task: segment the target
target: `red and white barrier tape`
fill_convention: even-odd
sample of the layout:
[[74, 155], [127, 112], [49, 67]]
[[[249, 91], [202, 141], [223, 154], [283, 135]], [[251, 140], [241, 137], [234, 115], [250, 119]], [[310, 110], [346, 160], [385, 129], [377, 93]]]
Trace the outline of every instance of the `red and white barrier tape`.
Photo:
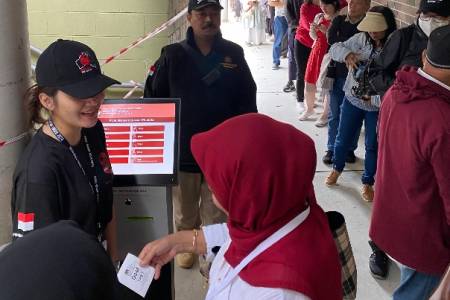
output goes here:
[[103, 65], [110, 63], [110, 62], [129, 51], [130, 50], [138, 46], [147, 40], [155, 36], [166, 29], [173, 24], [187, 13], [187, 8], [185, 8], [175, 16], [151, 32], [145, 35], [132, 43], [128, 46], [124, 48], [123, 48], [115, 54], [112, 55], [107, 58], [102, 64]]
[[[115, 54], [108, 57], [102, 64], [103, 65], [107, 64], [132, 49], [138, 46], [147, 40], [155, 36], [165, 30], [177, 21], [186, 14], [188, 9], [185, 8], [172, 18], [151, 32], [140, 38], [132, 43], [127, 47], [122, 49]], [[28, 132], [25, 132], [17, 136], [6, 140], [0, 140], [0, 148], [7, 146], [7, 145], [15, 143], [26, 137], [28, 134]], [[124, 98], [128, 98], [139, 88], [139, 84], [132, 82], [136, 85], [132, 90], [127, 93]]]
[[133, 81], [130, 81], [130, 83], [134, 84], [134, 86], [123, 98], [123, 99], [127, 99], [130, 98], [135, 91], [141, 87], [138, 85], [139, 84]]
[[25, 132], [15, 137], [5, 140], [0, 140], [0, 148], [7, 146], [7, 145], [15, 143], [19, 141], [27, 136], [28, 136], [28, 132]]

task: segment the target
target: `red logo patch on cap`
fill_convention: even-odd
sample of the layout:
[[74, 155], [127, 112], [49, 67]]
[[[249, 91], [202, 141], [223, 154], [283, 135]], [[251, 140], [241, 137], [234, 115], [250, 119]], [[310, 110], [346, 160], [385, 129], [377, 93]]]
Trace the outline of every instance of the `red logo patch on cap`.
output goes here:
[[93, 61], [92, 60], [90, 56], [87, 52], [82, 52], [79, 57], [75, 62], [81, 73], [84, 74], [89, 72], [97, 68], [95, 64], [91, 62]]

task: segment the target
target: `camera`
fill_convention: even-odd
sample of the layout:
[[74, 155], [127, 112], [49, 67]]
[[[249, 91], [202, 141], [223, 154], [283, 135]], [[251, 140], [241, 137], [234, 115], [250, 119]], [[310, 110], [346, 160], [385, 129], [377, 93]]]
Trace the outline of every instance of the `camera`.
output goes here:
[[356, 85], [352, 87], [352, 95], [357, 98], [363, 99], [365, 97], [375, 95], [377, 94], [375, 90], [370, 83], [369, 78], [369, 69], [370, 61], [365, 63], [360, 62], [357, 67], [353, 71], [353, 77], [356, 82]]

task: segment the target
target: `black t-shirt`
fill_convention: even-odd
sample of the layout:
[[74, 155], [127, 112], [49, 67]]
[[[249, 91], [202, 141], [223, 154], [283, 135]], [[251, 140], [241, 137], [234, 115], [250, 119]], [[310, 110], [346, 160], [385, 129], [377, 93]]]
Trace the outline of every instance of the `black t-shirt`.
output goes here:
[[[13, 228], [13, 239], [20, 237], [31, 231], [59, 221], [68, 219], [76, 221], [85, 232], [94, 235], [98, 235], [112, 218], [112, 183], [113, 175], [106, 149], [105, 135], [102, 124], [98, 122], [93, 128], [83, 129], [81, 134], [86, 136], [94, 158], [95, 168], [91, 168], [88, 152], [83, 137], [78, 145], [73, 147], [75, 152], [87, 175], [84, 175], [68, 147], [46, 134], [40, 129], [32, 139], [19, 160], [14, 175], [11, 207]], [[94, 171], [98, 178], [100, 195], [98, 205], [96, 195], [89, 182], [93, 182], [93, 175]], [[99, 222], [102, 229], [97, 228]]]
[[[351, 23], [346, 16], [341, 15], [334, 18], [329, 28], [327, 35], [327, 39], [330, 46], [338, 42], [343, 42], [347, 40], [359, 32], [357, 28], [360, 22], [355, 23]], [[345, 63], [341, 63], [335, 62], [336, 68], [336, 78], [347, 78], [348, 70]]]

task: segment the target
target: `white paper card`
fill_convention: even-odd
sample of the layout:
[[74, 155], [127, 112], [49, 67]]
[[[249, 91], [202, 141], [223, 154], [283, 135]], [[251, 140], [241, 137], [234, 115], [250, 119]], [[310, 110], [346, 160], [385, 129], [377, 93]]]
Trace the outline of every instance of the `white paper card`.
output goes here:
[[139, 259], [135, 256], [129, 253], [128, 253], [118, 273], [118, 278], [119, 282], [141, 296], [141, 297], [145, 297], [148, 290], [155, 274], [155, 270], [152, 266], [142, 267], [139, 264]]

